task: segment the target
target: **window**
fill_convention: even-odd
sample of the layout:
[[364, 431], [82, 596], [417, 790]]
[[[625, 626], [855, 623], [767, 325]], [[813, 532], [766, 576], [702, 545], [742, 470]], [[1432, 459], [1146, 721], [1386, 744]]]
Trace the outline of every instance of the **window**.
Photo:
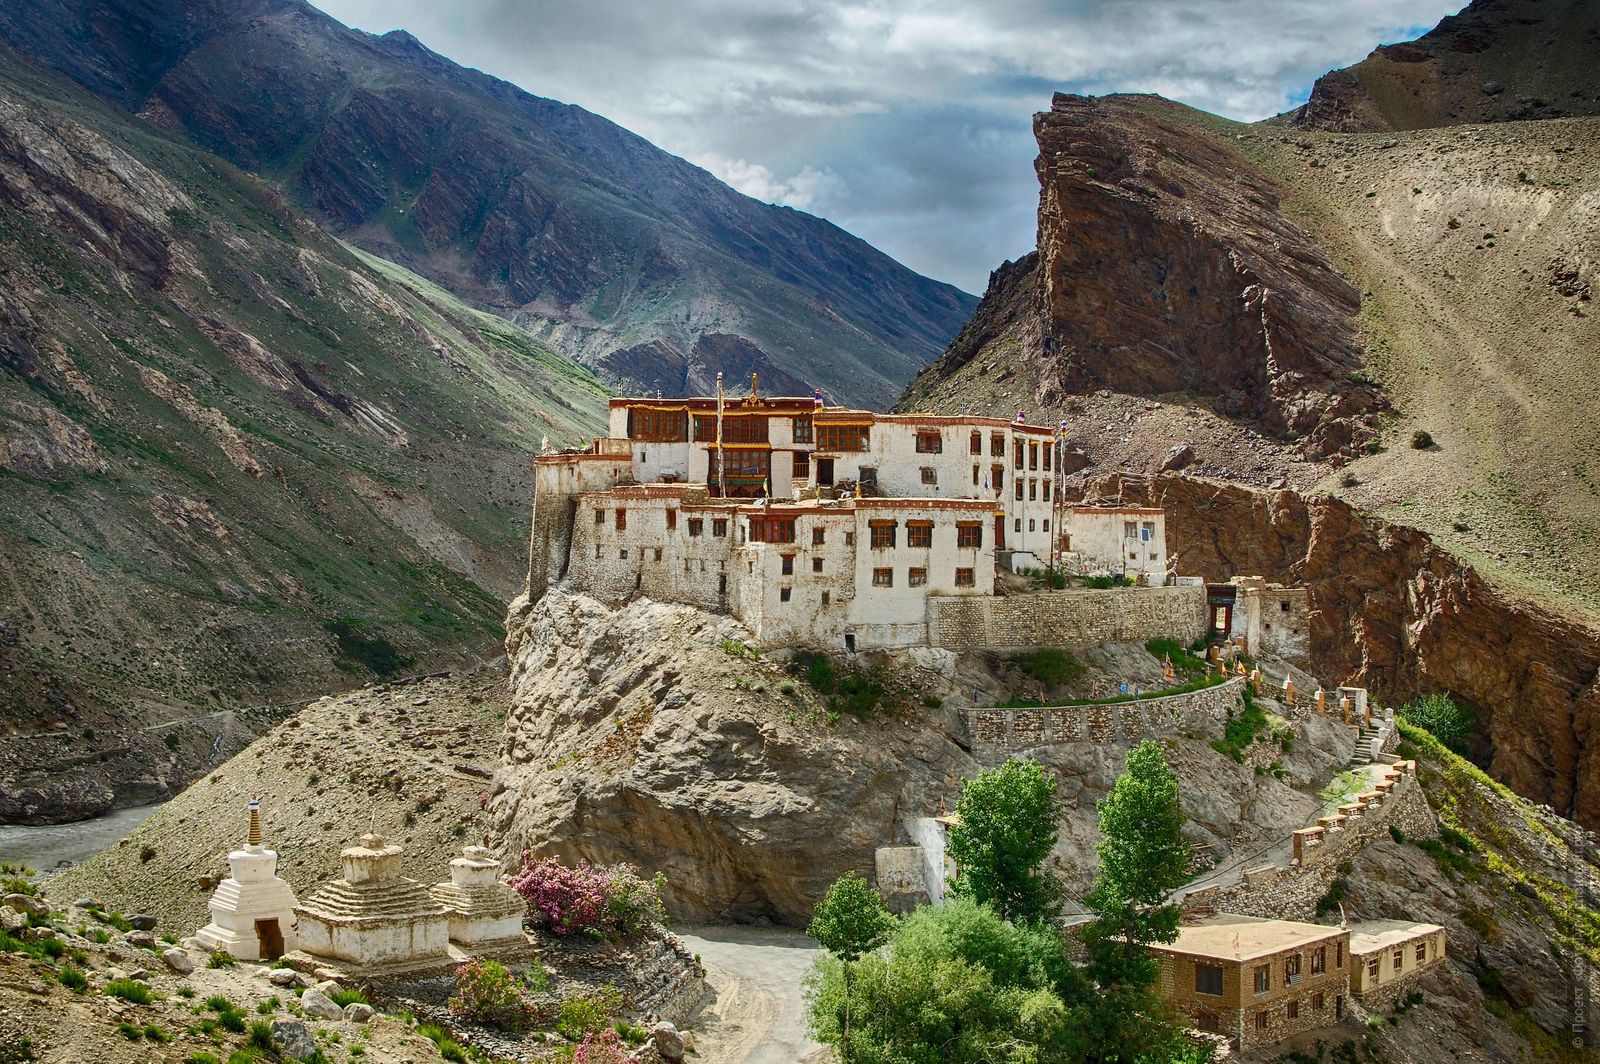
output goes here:
[[796, 451], [792, 455], [791, 476], [793, 480], [805, 480], [810, 478], [810, 452]]
[[619, 560], [628, 560], [629, 552], [627, 548], [623, 548], [619, 550]]
[[1325, 1007], [1325, 995], [1320, 992], [1313, 995], [1311, 1001], [1311, 1008], [1317, 1012], [1321, 1012]]
[[1311, 974], [1316, 975], [1324, 974], [1326, 970], [1326, 946], [1313, 950], [1311, 954]]
[[685, 409], [657, 409], [636, 407], [628, 409], [629, 437], [635, 440], [662, 442], [678, 442], [687, 440], [688, 417]]
[[662, 559], [662, 548], [657, 547], [653, 549], [653, 561], [660, 562]]
[[781, 587], [779, 592], [780, 602], [789, 602], [791, 599], [792, 589], [789, 587]]
[[811, 560], [811, 569], [813, 573], [822, 573], [824, 562], [822, 558], [816, 557]]
[[1029, 458], [1029, 468], [1036, 471], [1039, 467], [1039, 445], [1035, 442], [1030, 442], [1028, 446]]
[[749, 518], [749, 537], [751, 542], [784, 543], [795, 543], [795, 520], [792, 516], [787, 518], [781, 517], [764, 516]]
[[983, 450], [982, 445], [982, 435], [978, 432], [973, 432], [970, 437], [969, 444], [969, 453], [972, 455], [981, 455]]
[[1004, 466], [997, 464], [992, 467], [992, 486], [996, 493], [1004, 489]]
[[1196, 1028], [1207, 1033], [1218, 1034], [1222, 1033], [1220, 1021], [1216, 1014], [1208, 1010], [1200, 1010], [1196, 1013], [1195, 1022]]
[[980, 469], [979, 465], [975, 464], [972, 467], [971, 478], [972, 476], [972, 484], [975, 486], [979, 485], [980, 481]]
[[1042, 531], [1046, 533], [1050, 531], [1050, 519], [1044, 519], [1041, 525]]
[[918, 431], [916, 435], [916, 452], [932, 454], [942, 453], [942, 434], [936, 431]]
[[831, 599], [831, 595], [829, 591], [823, 591], [821, 594], [821, 604], [825, 606], [830, 604]]
[[845, 531], [845, 546], [854, 546], [855, 542], [854, 531]]
[[1256, 1030], [1261, 1031], [1267, 1030], [1269, 1025], [1268, 1014], [1266, 1011], [1258, 1011], [1256, 1014], [1254, 1024]]
[[1148, 542], [1154, 537], [1154, 522], [1143, 522], [1141, 525], [1140, 534], [1142, 541]]
[[677, 509], [669, 508], [665, 511], [666, 515], [666, 528], [670, 531], [676, 530], [677, 526]]
[[1135, 538], [1137, 534], [1137, 523], [1132, 521], [1124, 521], [1124, 538], [1129, 539]]
[[1259, 993], [1265, 993], [1271, 990], [1271, 965], [1260, 965], [1254, 969], [1254, 992]]
[[1341, 942], [1336, 944], [1336, 954], [1334, 966], [1335, 970], [1343, 968], [1343, 960], [1344, 944]]
[[638, 453], [638, 458], [641, 464], [648, 464], [647, 450], [641, 448]]
[[1427, 945], [1425, 941], [1420, 941], [1416, 944], [1415, 951], [1415, 962], [1420, 965], [1426, 961], [1427, 957]]
[[957, 522], [957, 548], [982, 548], [982, 522], [966, 522]]
[[1028, 531], [1031, 532], [1035, 531], [1036, 519], [1030, 518], [1028, 521]]
[[872, 549], [890, 549], [896, 545], [896, 522], [884, 520], [874, 520], [869, 522], [870, 532], [870, 545]]
[[789, 576], [793, 575], [794, 569], [794, 562], [795, 556], [791, 554], [786, 554], [781, 556], [781, 575], [785, 576]]
[[922, 485], [937, 485], [937, 473], [935, 467], [921, 467], [920, 472], [920, 477]]
[[1342, 1019], [1343, 1013], [1343, 995], [1336, 995], [1334, 1006], [1334, 1015], [1336, 1020]]
[[1404, 951], [1403, 947], [1394, 950], [1392, 959], [1394, 972], [1398, 974], [1402, 971], [1404, 963]]
[[907, 521], [907, 541], [908, 547], [926, 549], [932, 547], [933, 522], [925, 520]]
[[1285, 1010], [1285, 1016], [1286, 1020], [1296, 1020], [1299, 1016], [1299, 1001], [1292, 1000], [1286, 1003]]
[[1223, 969], [1219, 966], [1204, 964], [1196, 964], [1195, 971], [1195, 992], [1204, 994], [1220, 996], [1223, 992]]
[[1379, 954], [1374, 954], [1368, 959], [1367, 966], [1368, 977], [1374, 980], [1378, 978], [1380, 962]]
[[1036, 501], [1038, 496], [1038, 484], [1037, 479], [1029, 478], [1028, 483], [1028, 497], [1030, 501]]
[[594, 512], [594, 522], [597, 526], [603, 524], [605, 519], [605, 511], [602, 509], [596, 509]]
[[1052, 486], [1050, 481], [1047, 480], [1043, 482], [1043, 500], [1049, 502], [1051, 499]]
[[1042, 462], [1042, 467], [1044, 471], [1049, 471], [1051, 467], [1053, 445], [1045, 448], [1043, 453]]
[[1024, 468], [1025, 453], [1025, 445], [1023, 441], [1017, 440], [1014, 444], [1014, 465], [1016, 469], [1020, 470]]
[[812, 443], [814, 438], [813, 429], [813, 420], [811, 416], [800, 416], [794, 418], [792, 424], [792, 440], [797, 443]]
[[1285, 601], [1280, 603], [1280, 610], [1285, 613], [1290, 612], [1291, 606], [1289, 602]]
[[1019, 533], [1022, 531], [1022, 520], [1021, 517], [1014, 519], [1014, 532]]
[[990, 439], [990, 455], [993, 457], [1003, 457], [1005, 453], [1005, 438], [1003, 433], [992, 433]]
[[713, 537], [725, 537], [727, 534], [728, 522], [726, 518], [713, 518]]
[[917, 587], [926, 585], [927, 581], [927, 569], [923, 567], [912, 567], [908, 569], [908, 586]]
[[826, 540], [826, 532], [825, 528], [819, 526], [812, 529], [812, 545], [817, 546], [824, 545]]
[[692, 537], [699, 537], [703, 534], [704, 520], [700, 518], [692, 518], [688, 520], [688, 534]]
[[1285, 958], [1284, 965], [1285, 985], [1290, 986], [1296, 985], [1301, 980], [1302, 966], [1302, 957], [1298, 953]]
[[868, 450], [870, 436], [870, 423], [862, 422], [833, 423], [825, 422], [816, 425], [817, 446], [820, 450], [840, 452], [856, 452]]
[[[757, 415], [725, 413], [722, 418], [722, 439], [724, 443], [765, 443], [769, 440], [768, 419], [765, 415]], [[713, 415], [695, 415], [695, 442], [714, 442], [717, 438], [717, 417]]]
[[874, 586], [883, 587], [893, 587], [893, 568], [881, 567], [879, 568], [874, 568], [872, 580]]
[[975, 569], [971, 568], [957, 568], [955, 571], [955, 585], [958, 587], [975, 587]]
[[1025, 486], [1023, 480], [1019, 478], [1016, 480], [1014, 493], [1016, 501], [1022, 501], [1024, 498]]
[[627, 526], [627, 514], [626, 510], [622, 508], [618, 508], [615, 512], [615, 526], [618, 531], [626, 530]]

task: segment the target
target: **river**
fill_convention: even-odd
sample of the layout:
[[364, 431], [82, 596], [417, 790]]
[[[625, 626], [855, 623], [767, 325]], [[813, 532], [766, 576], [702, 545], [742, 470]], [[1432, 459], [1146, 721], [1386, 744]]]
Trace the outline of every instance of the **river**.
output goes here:
[[118, 810], [99, 818], [65, 824], [35, 826], [0, 825], [0, 861], [15, 863], [20, 862], [42, 873], [48, 874], [77, 863], [123, 838], [161, 807], [161, 802], [144, 806]]

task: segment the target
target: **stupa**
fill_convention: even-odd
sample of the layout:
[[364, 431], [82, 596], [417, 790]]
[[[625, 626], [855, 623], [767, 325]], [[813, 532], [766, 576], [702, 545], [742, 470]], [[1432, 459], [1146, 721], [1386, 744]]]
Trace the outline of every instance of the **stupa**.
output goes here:
[[483, 846], [466, 846], [462, 855], [450, 861], [451, 881], [433, 886], [431, 894], [448, 912], [450, 941], [470, 952], [476, 948], [524, 944], [522, 925], [527, 903], [516, 890], [501, 880], [501, 863]]
[[295, 917], [296, 898], [289, 884], [276, 875], [277, 852], [263, 847], [259, 798], [252, 797], [248, 803], [249, 821], [246, 845], [228, 855], [231, 874], [218, 885], [209, 903], [212, 921], [194, 936], [200, 946], [212, 951], [223, 951], [240, 960], [272, 960], [297, 947], [298, 929]]
[[299, 922], [301, 951], [358, 969], [442, 961], [447, 958], [449, 923], [445, 910], [424, 885], [401, 874], [400, 865], [403, 848], [379, 834], [362, 835], [358, 845], [340, 851], [342, 877], [322, 885], [294, 910]]

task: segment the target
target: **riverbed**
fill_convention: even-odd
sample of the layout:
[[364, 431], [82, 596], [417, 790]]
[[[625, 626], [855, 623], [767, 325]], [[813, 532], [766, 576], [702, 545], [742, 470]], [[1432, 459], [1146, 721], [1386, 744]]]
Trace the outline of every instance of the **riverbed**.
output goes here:
[[102, 817], [72, 823], [36, 826], [0, 825], [0, 861], [24, 864], [46, 875], [78, 863], [123, 838], [158, 810], [162, 802], [149, 805], [118, 810]]

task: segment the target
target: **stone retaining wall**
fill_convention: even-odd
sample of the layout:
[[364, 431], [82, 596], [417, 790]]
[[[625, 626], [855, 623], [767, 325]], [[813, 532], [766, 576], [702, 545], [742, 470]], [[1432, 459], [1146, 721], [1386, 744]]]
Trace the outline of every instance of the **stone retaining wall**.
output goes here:
[[1317, 826], [1294, 832], [1293, 855], [1289, 866], [1270, 864], [1244, 870], [1241, 882], [1231, 887], [1210, 886], [1187, 894], [1184, 906], [1258, 917], [1309, 920], [1314, 917], [1316, 905], [1338, 875], [1338, 867], [1395, 826], [1409, 837], [1432, 838], [1438, 835], [1438, 823], [1424, 796], [1414, 761], [1403, 761], [1388, 767], [1373, 791], [1363, 793], [1334, 813], [1319, 819]]
[[1051, 590], [1006, 596], [929, 597], [929, 638], [931, 645], [958, 652], [1023, 649], [1046, 646], [1081, 649], [1112, 642], [1142, 643], [1154, 638], [1173, 638], [1187, 646], [1206, 633], [1207, 615], [1206, 593], [1203, 584], [1139, 588]]
[[1039, 746], [1075, 742], [1133, 745], [1146, 738], [1158, 738], [1209, 730], [1224, 721], [1227, 709], [1237, 704], [1247, 678], [1237, 676], [1215, 686], [1187, 693], [1109, 704], [1024, 708], [975, 708], [966, 712], [974, 756], [981, 761], [1001, 760], [1015, 752]]

